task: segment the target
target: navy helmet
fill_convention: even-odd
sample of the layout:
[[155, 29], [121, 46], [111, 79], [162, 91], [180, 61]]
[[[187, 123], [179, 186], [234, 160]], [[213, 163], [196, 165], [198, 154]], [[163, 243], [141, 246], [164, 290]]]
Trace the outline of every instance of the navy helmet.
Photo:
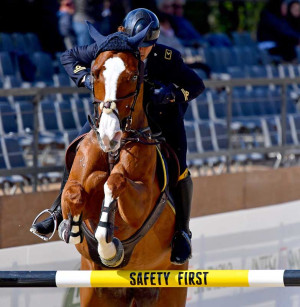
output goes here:
[[157, 40], [159, 36], [160, 32], [160, 26], [159, 21], [156, 15], [151, 11], [147, 9], [143, 8], [139, 8], [129, 12], [124, 19], [122, 25], [125, 29], [125, 32], [131, 36], [135, 36], [135, 35], [143, 30], [151, 23], [150, 29], [148, 31], [147, 35], [140, 46], [143, 47], [147, 47], [153, 45]]

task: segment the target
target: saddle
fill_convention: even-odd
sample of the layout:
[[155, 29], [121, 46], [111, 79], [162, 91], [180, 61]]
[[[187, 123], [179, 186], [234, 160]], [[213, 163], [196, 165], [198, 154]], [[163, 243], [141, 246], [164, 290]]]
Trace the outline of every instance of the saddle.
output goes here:
[[86, 133], [84, 134], [79, 136], [71, 142], [66, 151], [65, 158], [65, 164], [68, 171], [69, 173], [71, 169], [74, 159], [75, 159], [76, 153], [80, 143], [88, 133]]

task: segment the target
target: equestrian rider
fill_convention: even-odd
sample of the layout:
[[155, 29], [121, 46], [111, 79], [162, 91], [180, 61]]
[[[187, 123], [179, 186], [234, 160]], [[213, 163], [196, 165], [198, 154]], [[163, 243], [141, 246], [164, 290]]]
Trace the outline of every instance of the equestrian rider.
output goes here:
[[[152, 22], [151, 26], [145, 39], [139, 48], [141, 60], [145, 62], [144, 91], [144, 106], [148, 103], [147, 112], [150, 126], [152, 130], [160, 129], [167, 142], [177, 154], [180, 166], [180, 176], [176, 187], [170, 189], [175, 205], [176, 213], [175, 233], [172, 242], [171, 262], [177, 264], [184, 264], [191, 256], [191, 235], [189, 224], [191, 205], [193, 186], [191, 177], [186, 164], [187, 143], [184, 125], [184, 115], [188, 106], [188, 102], [203, 92], [204, 84], [197, 74], [184, 63], [178, 51], [164, 45], [156, 44], [160, 31], [159, 20], [154, 13], [146, 9], [138, 8], [127, 14], [119, 31], [124, 31], [131, 36], [135, 35], [144, 29]], [[61, 57], [61, 62], [68, 74], [78, 87], [85, 87], [92, 89], [90, 70], [91, 64], [94, 59], [95, 43], [87, 46], [76, 47], [63, 53]], [[51, 233], [54, 229], [54, 219], [50, 217], [37, 224], [32, 225], [31, 231], [43, 235]], [[65, 170], [60, 194], [55, 201], [50, 210], [56, 216], [59, 224], [62, 220], [61, 211], [61, 194], [69, 174]], [[86, 133], [91, 129], [87, 122], [79, 135]]]

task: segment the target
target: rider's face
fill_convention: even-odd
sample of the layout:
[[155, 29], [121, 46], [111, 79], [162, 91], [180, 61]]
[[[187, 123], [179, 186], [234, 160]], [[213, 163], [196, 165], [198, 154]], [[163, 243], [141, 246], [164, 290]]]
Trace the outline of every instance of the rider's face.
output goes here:
[[151, 51], [153, 47], [153, 45], [146, 47], [139, 47], [139, 49], [142, 62], [143, 61], [145, 60]]

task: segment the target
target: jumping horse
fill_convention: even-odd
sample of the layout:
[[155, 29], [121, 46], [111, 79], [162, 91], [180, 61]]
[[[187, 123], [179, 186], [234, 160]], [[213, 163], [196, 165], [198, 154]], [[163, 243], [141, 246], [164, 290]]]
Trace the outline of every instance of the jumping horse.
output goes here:
[[[77, 150], [62, 198], [63, 221], [59, 228], [60, 237], [68, 243], [74, 243], [81, 256], [81, 270], [123, 269], [128, 270], [187, 270], [187, 264], [177, 266], [170, 262], [171, 242], [174, 231], [175, 217], [171, 207], [167, 205], [167, 192], [161, 188], [156, 170], [159, 162], [158, 141], [151, 133], [143, 106], [143, 64], [138, 55], [138, 47], [147, 33], [148, 28], [133, 37], [118, 32], [104, 37], [89, 24], [89, 32], [100, 48], [91, 70], [94, 86], [95, 117], [89, 118], [92, 129], [79, 143], [74, 142]], [[185, 306], [187, 288], [80, 288], [81, 307], [89, 307], [100, 306]]]

